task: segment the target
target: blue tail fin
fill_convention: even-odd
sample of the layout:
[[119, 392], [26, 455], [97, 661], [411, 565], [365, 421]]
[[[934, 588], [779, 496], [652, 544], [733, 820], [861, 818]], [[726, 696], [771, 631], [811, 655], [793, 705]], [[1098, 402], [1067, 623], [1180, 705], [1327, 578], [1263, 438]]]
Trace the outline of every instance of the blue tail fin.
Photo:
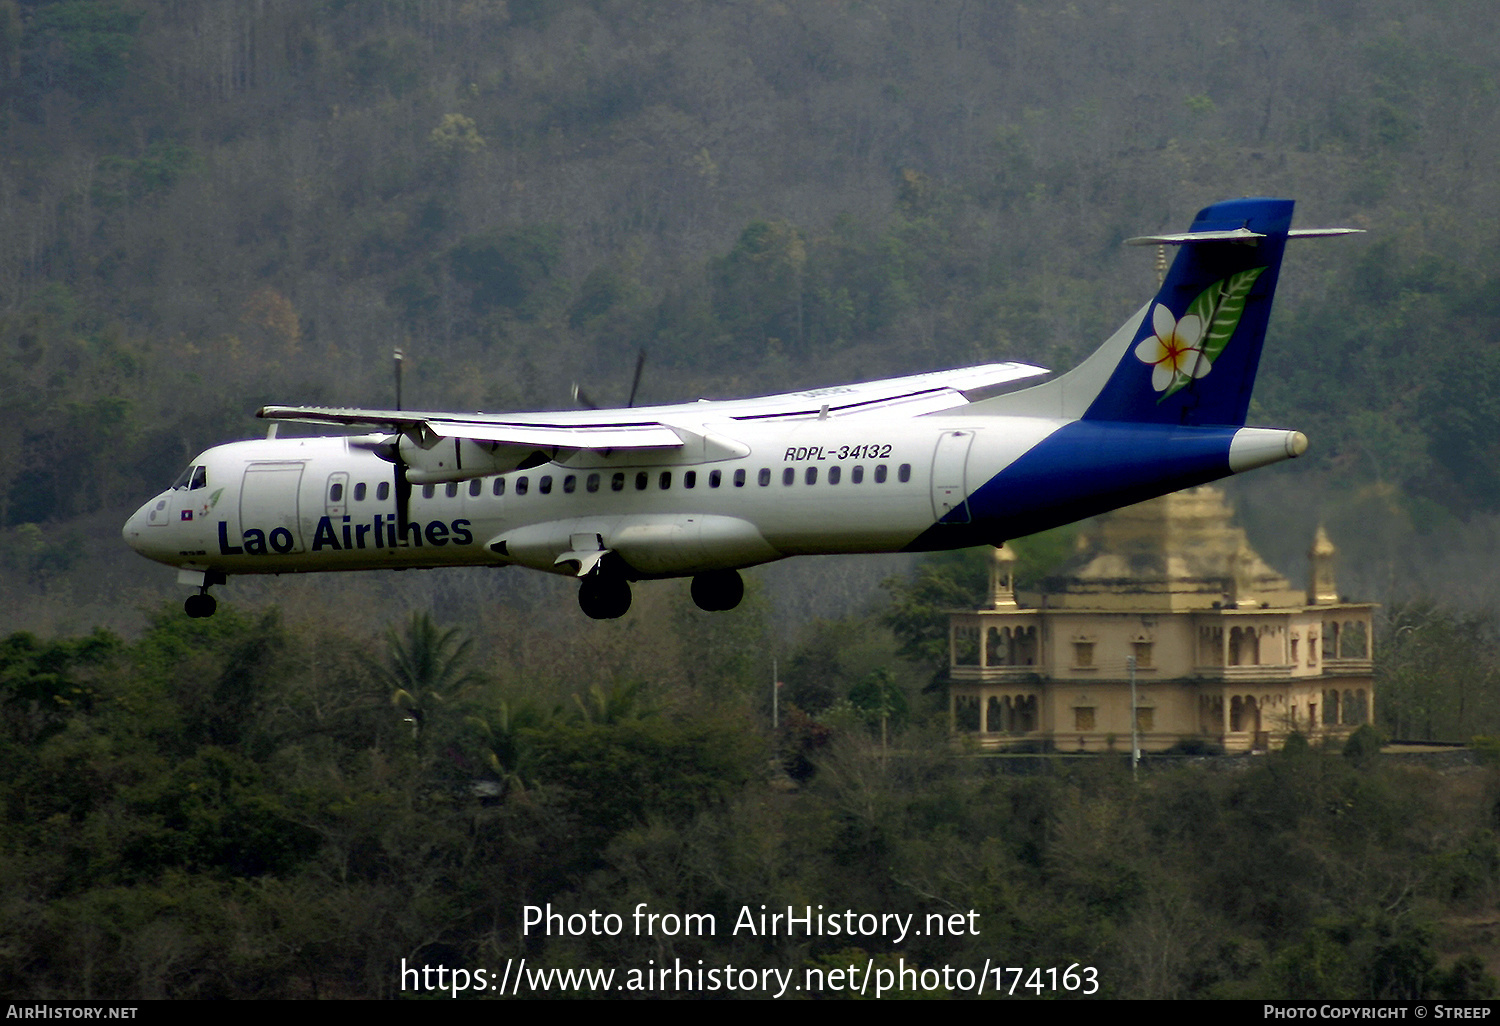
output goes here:
[[1244, 425], [1293, 211], [1292, 200], [1246, 199], [1218, 203], [1201, 211], [1186, 236], [1160, 236], [1140, 241], [1181, 244], [1180, 250], [1146, 316], [1112, 375], [1083, 415], [1083, 419], [1195, 425]]
[[1256, 198], [1224, 201], [1201, 210], [1187, 233], [1129, 240], [1138, 244], [1175, 245], [1181, 247], [1157, 295], [1090, 357], [1072, 371], [1051, 382], [969, 407], [990, 407], [984, 412], [1035, 414], [1087, 420], [1152, 424], [1242, 426], [1245, 421], [1294, 206], [1290, 200]]

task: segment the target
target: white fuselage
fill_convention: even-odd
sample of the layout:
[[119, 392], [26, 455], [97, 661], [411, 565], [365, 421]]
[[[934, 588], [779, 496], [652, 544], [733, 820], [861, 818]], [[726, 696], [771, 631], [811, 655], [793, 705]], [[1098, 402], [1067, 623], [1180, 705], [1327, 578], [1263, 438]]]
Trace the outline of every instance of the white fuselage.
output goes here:
[[1036, 418], [908, 418], [896, 417], [704, 426], [736, 444], [709, 451], [578, 453], [567, 462], [412, 489], [404, 528], [398, 521], [397, 468], [347, 437], [277, 438], [230, 443], [210, 449], [194, 462], [204, 473], [145, 504], [125, 526], [125, 539], [144, 555], [176, 566], [235, 574], [516, 563], [560, 573], [577, 573], [577, 566], [556, 560], [579, 545], [618, 551], [637, 577], [669, 576], [716, 568], [749, 566], [796, 554], [900, 551], [963, 501], [967, 493], [1060, 425]]

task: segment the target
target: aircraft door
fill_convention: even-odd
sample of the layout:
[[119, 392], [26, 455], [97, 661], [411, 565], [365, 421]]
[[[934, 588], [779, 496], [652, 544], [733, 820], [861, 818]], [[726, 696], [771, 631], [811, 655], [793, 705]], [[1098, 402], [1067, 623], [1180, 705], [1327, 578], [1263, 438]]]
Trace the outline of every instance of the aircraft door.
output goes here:
[[250, 531], [264, 531], [263, 540], [269, 552], [282, 555], [304, 551], [300, 515], [300, 488], [305, 464], [301, 462], [253, 463], [246, 468], [241, 493], [240, 522], [248, 540]]
[[945, 431], [938, 439], [933, 459], [931, 482], [933, 511], [936, 521], [949, 523], [968, 523], [970, 519], [965, 476], [967, 457], [974, 435], [972, 431]]

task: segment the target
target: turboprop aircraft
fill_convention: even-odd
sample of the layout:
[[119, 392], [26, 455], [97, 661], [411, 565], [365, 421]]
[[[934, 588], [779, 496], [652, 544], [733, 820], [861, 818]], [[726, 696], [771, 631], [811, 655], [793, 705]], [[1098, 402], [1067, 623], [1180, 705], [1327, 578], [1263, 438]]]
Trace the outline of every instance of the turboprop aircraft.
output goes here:
[[1344, 234], [1356, 229], [1290, 229], [1292, 201], [1240, 198], [1204, 208], [1186, 233], [1142, 237], [1130, 243], [1180, 247], [1157, 293], [1090, 357], [1064, 376], [1000, 395], [988, 392], [1047, 372], [1019, 363], [1000, 363], [749, 399], [610, 410], [483, 414], [272, 406], [257, 412], [264, 420], [328, 425], [349, 432], [329, 437], [275, 437], [218, 445], [199, 455], [170, 488], [141, 507], [123, 527], [124, 540], [144, 556], [179, 568], [179, 582], [198, 588], [184, 603], [189, 617], [211, 616], [217, 605], [208, 590], [232, 575], [455, 566], [522, 566], [579, 578], [582, 611], [597, 619], [622, 617], [631, 603], [631, 581], [690, 576], [692, 597], [703, 610], [731, 610], [743, 596], [741, 569], [795, 555], [936, 550], [993, 544], [1302, 454], [1308, 441], [1299, 431], [1244, 426], [1285, 244], [1289, 238]]

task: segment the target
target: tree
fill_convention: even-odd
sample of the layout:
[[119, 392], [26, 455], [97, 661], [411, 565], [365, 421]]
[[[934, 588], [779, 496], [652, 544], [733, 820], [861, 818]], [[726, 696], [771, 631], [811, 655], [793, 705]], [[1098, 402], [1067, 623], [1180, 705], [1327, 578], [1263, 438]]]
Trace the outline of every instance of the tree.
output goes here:
[[449, 251], [448, 259], [454, 278], [472, 290], [473, 307], [481, 313], [499, 308], [524, 317], [534, 316], [541, 290], [557, 268], [561, 257], [562, 230], [557, 225], [532, 225], [466, 237]]
[[883, 750], [887, 745], [889, 727], [894, 726], [898, 729], [904, 724], [908, 713], [908, 701], [905, 693], [895, 682], [889, 669], [881, 668], [871, 672], [850, 689], [848, 697], [851, 705], [867, 714], [873, 724], [878, 723]]
[[[905, 658], [945, 668], [948, 658], [948, 611], [976, 609], [985, 599], [989, 585], [989, 560], [993, 549], [984, 547], [933, 553], [924, 557], [910, 579], [891, 578], [881, 585], [891, 594], [891, 604], [881, 618], [901, 642], [900, 654]], [[1033, 588], [1070, 553], [1078, 527], [1070, 525], [1005, 543], [1016, 553], [1014, 576], [1016, 588]]]
[[1422, 601], [1394, 605], [1380, 634], [1375, 657], [1379, 720], [1393, 737], [1432, 740], [1465, 740], [1475, 735], [1500, 732], [1500, 643], [1492, 616], [1484, 612], [1460, 612]]
[[387, 636], [387, 664], [377, 670], [392, 691], [391, 702], [412, 723], [413, 737], [420, 740], [439, 714], [473, 695], [482, 678], [468, 666], [472, 640], [462, 639], [459, 627], [441, 631], [426, 612], [413, 614], [403, 635], [391, 627]]

